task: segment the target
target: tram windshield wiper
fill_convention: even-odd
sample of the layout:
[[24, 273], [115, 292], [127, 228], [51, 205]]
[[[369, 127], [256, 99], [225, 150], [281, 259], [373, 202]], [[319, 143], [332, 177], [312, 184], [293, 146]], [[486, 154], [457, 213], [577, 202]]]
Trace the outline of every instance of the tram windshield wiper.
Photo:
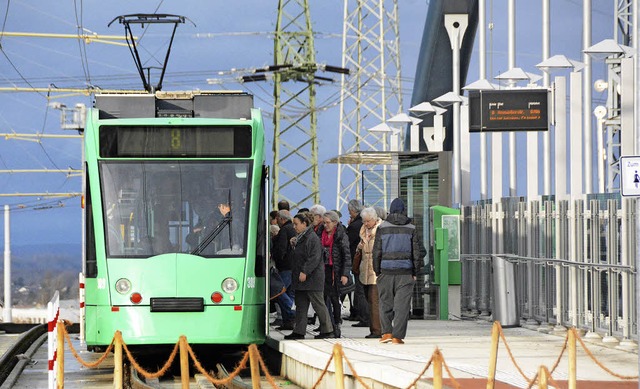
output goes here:
[[199, 255], [222, 231], [226, 226], [231, 224], [232, 218], [230, 215], [224, 217], [222, 221], [208, 234], [206, 236], [203, 240], [190, 254], [195, 255]]

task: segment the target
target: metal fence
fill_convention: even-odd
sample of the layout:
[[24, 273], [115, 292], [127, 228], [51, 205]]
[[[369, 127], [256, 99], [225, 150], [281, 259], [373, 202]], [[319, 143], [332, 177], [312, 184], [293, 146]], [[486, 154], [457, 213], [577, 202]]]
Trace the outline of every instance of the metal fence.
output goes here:
[[604, 336], [604, 341], [637, 341], [635, 278], [635, 199], [622, 199], [617, 195], [591, 195], [584, 199], [555, 201], [551, 198], [528, 202], [523, 198], [506, 198], [495, 204], [484, 203], [463, 207], [462, 225], [462, 310], [488, 316], [492, 308], [492, 283], [491, 260], [497, 256], [502, 257], [513, 263], [516, 291], [516, 302], [521, 324], [540, 326], [542, 330], [560, 329], [572, 326], [586, 330], [588, 334]]

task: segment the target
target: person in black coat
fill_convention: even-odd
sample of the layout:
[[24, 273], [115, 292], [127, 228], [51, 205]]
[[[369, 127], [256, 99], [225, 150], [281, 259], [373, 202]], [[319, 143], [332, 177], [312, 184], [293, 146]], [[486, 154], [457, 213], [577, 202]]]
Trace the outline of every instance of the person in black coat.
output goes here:
[[340, 325], [342, 322], [341, 314], [340, 291], [340, 287], [346, 285], [351, 274], [351, 259], [349, 243], [345, 228], [340, 222], [338, 214], [333, 211], [329, 211], [323, 216], [324, 228], [320, 237], [323, 248], [325, 267], [325, 286], [324, 290], [325, 300], [333, 321], [336, 337], [340, 337]]
[[[355, 278], [355, 288], [354, 292], [348, 295], [351, 303], [349, 321], [358, 321], [351, 326], [358, 327], [369, 327], [369, 307], [365, 297], [364, 288], [357, 275]], [[360, 233], [363, 223], [360, 213], [363, 207], [359, 200], [353, 199], [348, 202], [347, 206], [350, 217], [350, 220], [346, 229], [349, 241], [351, 258], [353, 259], [360, 241]], [[344, 299], [345, 295], [340, 297]]]
[[296, 291], [295, 296], [296, 311], [295, 316], [295, 325], [292, 333], [285, 336], [285, 339], [304, 339], [307, 323], [307, 312], [311, 303], [320, 320], [320, 334], [314, 337], [318, 339], [334, 337], [334, 331], [327, 308], [323, 301], [324, 279], [325, 279], [321, 245], [320, 240], [310, 226], [311, 222], [305, 214], [301, 213], [294, 217], [293, 226], [298, 235], [292, 239], [293, 253], [293, 267], [292, 274], [294, 287]]
[[292, 330], [294, 321], [295, 313], [292, 308], [294, 301], [295, 289], [292, 285], [292, 271], [293, 257], [292, 249], [290, 245], [290, 239], [296, 235], [289, 211], [284, 210], [280, 210], [276, 219], [280, 228], [278, 233], [273, 240], [273, 245], [271, 251], [271, 255], [277, 269], [287, 289], [285, 293], [279, 296], [276, 301], [281, 308], [283, 325], [275, 329], [282, 330]]

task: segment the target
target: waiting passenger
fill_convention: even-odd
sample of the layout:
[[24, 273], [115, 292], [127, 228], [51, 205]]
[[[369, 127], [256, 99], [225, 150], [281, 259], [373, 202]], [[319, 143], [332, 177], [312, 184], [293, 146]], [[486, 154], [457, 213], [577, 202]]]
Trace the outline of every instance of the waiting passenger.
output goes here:
[[377, 284], [379, 295], [380, 316], [382, 337], [379, 342], [385, 343], [404, 344], [410, 312], [411, 298], [415, 281], [421, 262], [421, 247], [419, 243], [415, 227], [407, 216], [404, 202], [397, 197], [391, 203], [387, 219], [377, 227], [373, 249], [373, 268], [377, 277]]
[[320, 334], [314, 337], [318, 339], [335, 337], [334, 331], [327, 308], [323, 300], [323, 294], [325, 274], [325, 268], [322, 256], [322, 249], [320, 240], [310, 226], [312, 221], [303, 213], [298, 213], [293, 220], [293, 225], [297, 235], [294, 241], [293, 260], [293, 284], [296, 291], [295, 296], [296, 311], [295, 316], [295, 325], [292, 333], [283, 338], [288, 339], [304, 339], [308, 320], [307, 315], [310, 304], [318, 315], [320, 322]]

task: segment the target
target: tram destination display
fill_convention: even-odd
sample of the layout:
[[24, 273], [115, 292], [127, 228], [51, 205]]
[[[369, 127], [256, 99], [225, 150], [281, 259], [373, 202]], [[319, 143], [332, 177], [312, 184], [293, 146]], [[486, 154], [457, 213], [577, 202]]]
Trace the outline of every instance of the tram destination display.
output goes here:
[[469, 95], [469, 115], [470, 119], [469, 132], [518, 131], [548, 131], [548, 89], [515, 89], [513, 90], [491, 90], [471, 91]]
[[120, 126], [100, 126], [100, 157], [108, 157], [200, 157], [247, 157], [251, 155], [252, 148], [251, 141], [251, 128], [246, 126]]

